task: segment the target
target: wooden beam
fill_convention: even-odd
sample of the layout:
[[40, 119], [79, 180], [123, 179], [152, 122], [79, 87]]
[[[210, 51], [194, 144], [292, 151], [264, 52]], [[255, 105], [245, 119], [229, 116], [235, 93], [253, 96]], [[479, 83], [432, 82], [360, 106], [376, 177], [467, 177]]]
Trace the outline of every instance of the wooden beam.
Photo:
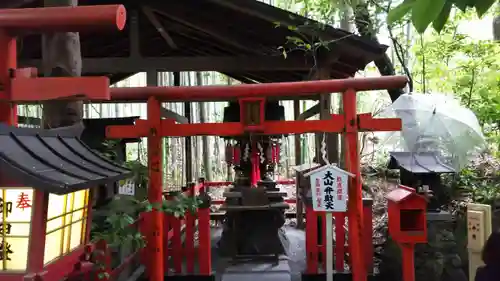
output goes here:
[[174, 49], [178, 49], [177, 45], [155, 15], [151, 8], [144, 6], [143, 8], [142, 6], [142, 11], [146, 16], [151, 23], [156, 29], [158, 31], [160, 35], [165, 41], [170, 48]]
[[171, 119], [176, 121], [177, 123], [182, 124], [188, 124], [190, 123], [188, 118], [175, 112], [170, 110], [163, 107], [161, 109], [161, 116], [167, 119]]
[[[251, 47], [244, 43], [245, 38], [236, 33], [232, 32], [225, 27], [219, 26], [213, 26], [213, 21], [205, 21], [201, 20], [197, 17], [193, 17], [188, 20], [178, 15], [184, 15], [191, 13], [182, 7], [182, 5], [169, 5], [165, 7], [166, 11], [162, 11], [162, 5], [150, 5], [151, 9], [158, 14], [165, 17], [182, 24], [192, 29], [202, 32], [219, 41], [236, 48], [249, 54], [257, 54], [262, 52], [263, 50], [256, 49], [255, 47]], [[253, 42], [253, 46], [255, 46], [256, 42]], [[269, 51], [267, 47], [265, 51]]]
[[129, 33], [130, 53], [130, 57], [140, 57], [141, 52], [140, 43], [140, 35], [138, 18], [139, 16], [136, 10], [132, 10], [130, 14], [129, 27]]
[[306, 120], [320, 113], [320, 103], [318, 103], [316, 104], [297, 116], [296, 120], [302, 120], [300, 121]]
[[[281, 71], [308, 71], [314, 66], [314, 62], [303, 56], [292, 57], [284, 58], [280, 56], [223, 56], [219, 57], [209, 56], [204, 56], [200, 57], [146, 57], [138, 58], [132, 57], [116, 58], [83, 58], [83, 72], [87, 74], [90, 73], [125, 73], [146, 72], [152, 70], [171, 72], [194, 71], [242, 72], [258, 72]], [[22, 67], [36, 67], [41, 71], [41, 59], [20, 61], [19, 65]]]

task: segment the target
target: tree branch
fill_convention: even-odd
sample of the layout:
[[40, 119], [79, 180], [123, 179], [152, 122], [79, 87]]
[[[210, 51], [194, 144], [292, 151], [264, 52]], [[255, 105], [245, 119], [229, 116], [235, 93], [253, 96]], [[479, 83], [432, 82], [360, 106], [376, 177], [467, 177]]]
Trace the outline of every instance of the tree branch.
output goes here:
[[[374, 41], [378, 43], [379, 42], [373, 29], [373, 22], [370, 17], [367, 3], [363, 1], [359, 1], [357, 5], [354, 8], [355, 25], [360, 35], [365, 38]], [[384, 53], [380, 58], [375, 60], [374, 62], [379, 72], [383, 76], [390, 76], [396, 74], [394, 66], [391, 61], [388, 55]], [[387, 91], [393, 103], [400, 95], [404, 94], [403, 89], [392, 89]]]

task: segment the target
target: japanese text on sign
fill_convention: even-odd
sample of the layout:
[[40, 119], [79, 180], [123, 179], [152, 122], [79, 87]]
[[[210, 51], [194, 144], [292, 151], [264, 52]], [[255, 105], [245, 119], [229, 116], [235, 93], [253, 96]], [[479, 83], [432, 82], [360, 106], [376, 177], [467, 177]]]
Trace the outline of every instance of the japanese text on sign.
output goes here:
[[310, 178], [312, 191], [313, 207], [315, 211], [338, 212], [345, 212], [347, 209], [347, 196], [348, 178], [349, 174], [338, 168], [329, 166], [326, 166], [310, 173]]
[[0, 190], [0, 270], [25, 270], [27, 265], [27, 257], [31, 218], [32, 214], [33, 194], [33, 190], [24, 188], [15, 188], [7, 189]]

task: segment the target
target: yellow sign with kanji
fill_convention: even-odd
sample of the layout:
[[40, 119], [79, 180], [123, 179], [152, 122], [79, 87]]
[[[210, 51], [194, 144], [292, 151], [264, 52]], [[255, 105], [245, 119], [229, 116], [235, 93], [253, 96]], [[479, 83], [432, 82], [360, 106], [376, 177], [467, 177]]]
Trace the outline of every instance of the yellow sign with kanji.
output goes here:
[[13, 188], [11, 189], [1, 189], [0, 192], [0, 263], [0, 269], [5, 270], [25, 270], [27, 265], [27, 257], [31, 224], [33, 197], [33, 190], [25, 188]]
[[[28, 257], [28, 249], [30, 241], [31, 227], [31, 220], [33, 212], [33, 205], [37, 202], [33, 202], [34, 191], [30, 188], [4, 188], [0, 190], [0, 271], [22, 271], [26, 270]], [[50, 194], [49, 198], [47, 214], [46, 240], [45, 244], [44, 265], [62, 256], [84, 243], [85, 235], [85, 228], [87, 220], [87, 211], [89, 192], [88, 190], [83, 190], [65, 195], [58, 195]]]

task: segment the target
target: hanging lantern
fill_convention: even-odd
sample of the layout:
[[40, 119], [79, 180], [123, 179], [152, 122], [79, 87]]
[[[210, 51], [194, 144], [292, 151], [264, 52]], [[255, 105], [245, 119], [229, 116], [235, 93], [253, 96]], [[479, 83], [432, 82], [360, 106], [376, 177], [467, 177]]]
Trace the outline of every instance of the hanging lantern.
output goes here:
[[265, 116], [264, 108], [265, 100], [264, 98], [245, 98], [243, 99], [239, 99], [240, 109], [240, 121], [244, 127], [246, 131], [259, 131], [263, 129], [264, 122]]

